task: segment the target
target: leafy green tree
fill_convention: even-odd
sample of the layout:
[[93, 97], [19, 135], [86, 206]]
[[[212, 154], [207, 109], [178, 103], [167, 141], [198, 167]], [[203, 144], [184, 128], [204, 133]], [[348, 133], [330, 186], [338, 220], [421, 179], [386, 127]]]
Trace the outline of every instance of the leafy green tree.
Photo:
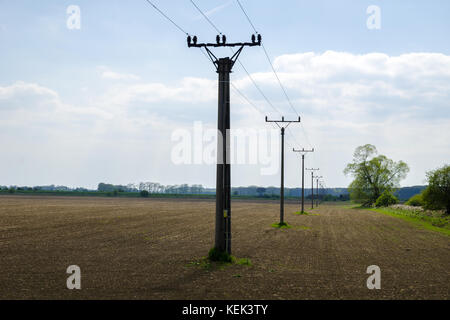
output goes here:
[[378, 155], [376, 147], [370, 144], [357, 147], [353, 156], [353, 162], [347, 165], [343, 174], [354, 176], [354, 180], [349, 186], [349, 191], [351, 199], [368, 206], [374, 204], [384, 191], [393, 189], [399, 186], [400, 181], [405, 178], [410, 169], [404, 161], [395, 162], [383, 155]]
[[405, 204], [408, 205], [418, 207], [424, 206], [423, 196], [422, 193], [421, 194], [417, 194], [411, 197]]
[[394, 204], [398, 203], [398, 199], [394, 196], [390, 190], [385, 190], [376, 201], [375, 204], [376, 207], [387, 207]]
[[447, 215], [450, 215], [450, 165], [444, 165], [442, 168], [428, 172], [427, 173], [428, 187], [424, 190], [423, 195], [423, 199], [427, 208], [432, 209], [445, 209]]

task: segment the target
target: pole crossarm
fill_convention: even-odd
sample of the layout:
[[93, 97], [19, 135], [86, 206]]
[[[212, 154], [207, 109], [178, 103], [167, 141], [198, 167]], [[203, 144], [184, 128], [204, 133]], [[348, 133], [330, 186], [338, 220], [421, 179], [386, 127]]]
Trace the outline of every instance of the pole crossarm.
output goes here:
[[249, 42], [248, 42], [227, 43], [225, 34], [224, 36], [223, 34], [221, 38], [218, 34], [216, 37], [216, 43], [198, 43], [198, 39], [196, 35], [192, 37], [188, 34], [187, 41], [188, 47], [205, 47], [203, 48], [210, 47], [231, 47], [242, 46], [240, 47], [249, 46], [261, 46], [261, 42], [262, 38], [260, 34], [256, 35], [258, 36], [252, 35], [251, 40], [253, 41]]
[[[269, 120], [267, 116], [266, 115], [265, 120], [266, 122], [271, 123], [276, 123], [278, 127], [282, 128], [286, 128], [292, 123], [299, 123], [301, 122], [301, 118], [299, 115], [298, 120], [285, 120], [283, 115], [281, 120]], [[280, 127], [280, 123], [284, 123], [288, 124], [284, 126], [282, 124]]]
[[314, 148], [313, 148], [310, 150], [305, 150], [303, 147], [301, 150], [297, 150], [294, 148], [293, 147], [293, 152], [301, 153], [303, 154], [309, 152], [314, 152]]
[[219, 60], [213, 53], [209, 48], [210, 47], [216, 48], [221, 47], [240, 47], [233, 55], [230, 59], [231, 60], [231, 64], [230, 68], [232, 68], [237, 60], [244, 47], [248, 46], [249, 47], [257, 46], [261, 46], [261, 42], [262, 38], [260, 34], [256, 35], [258, 36], [252, 35], [252, 42], [247, 42], [227, 43], [225, 34], [221, 36], [217, 35], [216, 38], [216, 43], [197, 43], [198, 39], [196, 35], [192, 37], [188, 34], [187, 40], [187, 44], [189, 48], [193, 47], [198, 48], [204, 48], [208, 54], [209, 57], [218, 71], [218, 62]]
[[261, 44], [261, 42], [254, 42], [256, 43], [248, 42], [240, 42], [236, 43], [224, 43], [226, 44], [221, 43], [217, 44], [218, 43], [197, 43], [199, 44], [188, 43], [188, 47], [227, 47], [246, 46], [260, 46]]

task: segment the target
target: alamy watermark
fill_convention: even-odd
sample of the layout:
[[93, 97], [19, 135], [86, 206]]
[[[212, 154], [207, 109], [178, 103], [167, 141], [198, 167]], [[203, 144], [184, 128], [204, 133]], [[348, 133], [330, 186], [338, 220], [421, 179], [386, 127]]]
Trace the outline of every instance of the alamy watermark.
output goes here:
[[81, 288], [81, 270], [79, 266], [75, 265], [72, 265], [67, 268], [66, 273], [71, 275], [66, 279], [66, 284], [67, 288], [71, 290], [75, 289], [80, 290]]
[[377, 30], [381, 29], [381, 9], [379, 6], [375, 5], [371, 5], [366, 9], [366, 14], [369, 15], [366, 22], [366, 25], [369, 30]]
[[370, 265], [372, 266], [368, 266], [366, 272], [367, 274], [371, 274], [368, 278], [366, 284], [368, 289], [372, 290], [375, 289], [381, 289], [381, 270], [379, 266], [375, 265]]
[[81, 29], [81, 11], [79, 6], [75, 5], [70, 5], [69, 7], [68, 5], [66, 12], [68, 16], [66, 23], [68, 29], [71, 30], [77, 30]]
[[204, 164], [211, 165], [216, 163], [220, 164], [257, 165], [261, 167], [260, 171], [262, 175], [273, 175], [278, 172], [280, 161], [280, 138], [278, 130], [258, 129], [245, 129], [227, 130], [226, 137], [230, 143], [229, 149], [225, 151], [226, 156], [224, 158], [223, 146], [224, 136], [217, 130], [204, 128], [202, 122], [194, 122], [193, 130], [182, 129], [178, 129], [173, 132], [171, 138], [173, 143], [171, 155], [171, 160], [173, 164], [180, 165]]

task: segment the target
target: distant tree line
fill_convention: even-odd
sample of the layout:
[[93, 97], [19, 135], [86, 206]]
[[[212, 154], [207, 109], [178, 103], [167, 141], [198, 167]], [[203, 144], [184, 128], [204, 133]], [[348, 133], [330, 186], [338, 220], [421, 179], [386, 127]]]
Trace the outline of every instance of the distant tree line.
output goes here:
[[215, 193], [208, 189], [204, 188], [201, 184], [187, 185], [189, 184], [173, 185], [163, 185], [159, 183], [149, 182], [141, 182], [137, 184], [132, 183], [126, 185], [116, 185], [103, 183], [99, 183], [98, 186], [97, 191], [102, 192], [140, 192], [145, 191], [151, 194], [196, 194]]
[[[73, 188], [65, 186], [57, 186], [53, 185], [28, 187], [29, 186], [0, 186], [0, 191], [4, 193], [7, 192], [11, 193], [20, 192], [37, 192], [41, 191], [48, 192], [98, 192], [105, 193], [109, 196], [117, 196], [121, 193], [142, 193], [141, 196], [147, 196], [151, 194], [210, 195], [215, 195], [215, 188], [207, 188], [200, 184], [196, 184], [164, 185], [159, 183], [151, 182], [130, 183], [125, 185], [104, 183], [98, 183], [97, 190], [92, 190], [85, 188]], [[243, 196], [279, 199], [280, 195], [280, 188], [275, 186], [263, 187], [254, 185], [245, 187], [232, 187], [232, 196]], [[319, 189], [319, 198], [328, 201], [347, 201], [349, 198], [349, 193], [347, 188], [327, 188], [323, 189]], [[418, 194], [424, 190], [427, 186], [417, 186], [413, 187], [406, 187], [397, 189], [395, 195], [401, 200], [407, 200], [414, 195]], [[301, 197], [301, 188], [285, 188], [285, 197]], [[305, 199], [311, 199], [311, 187], [305, 189]], [[315, 198], [317, 198], [315, 187], [314, 189]]]
[[26, 186], [0, 186], [0, 190], [5, 191], [11, 191], [9, 192], [13, 193], [16, 191], [30, 191], [28, 192], [35, 191], [66, 191], [83, 192], [92, 191], [88, 189], [80, 187], [74, 188], [63, 186], [47, 185], [49, 186], [32, 186], [34, 187]]

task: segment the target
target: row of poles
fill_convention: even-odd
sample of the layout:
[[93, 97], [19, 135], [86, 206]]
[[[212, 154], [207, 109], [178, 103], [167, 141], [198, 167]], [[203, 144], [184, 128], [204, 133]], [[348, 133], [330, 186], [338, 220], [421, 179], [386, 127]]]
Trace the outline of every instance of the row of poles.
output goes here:
[[[216, 250], [231, 254], [231, 170], [227, 155], [229, 155], [230, 147], [230, 142], [227, 136], [227, 132], [230, 128], [230, 74], [234, 65], [242, 51], [244, 47], [261, 46], [262, 36], [258, 33], [239, 0], [237, 0], [238, 4], [248, 20], [256, 34], [251, 35], [251, 42], [229, 43], [227, 39], [200, 8], [191, 0], [190, 1], [203, 16], [215, 29], [221, 36], [217, 34], [215, 43], [199, 43], [197, 36], [191, 36], [172, 19], [163, 12], [151, 0], [146, 0], [149, 4], [183, 33], [187, 35], [187, 44], [189, 48], [194, 47], [205, 49], [218, 74], [218, 130], [222, 137], [222, 142], [218, 138], [216, 180], [216, 212], [215, 235], [215, 246]], [[285, 121], [283, 116], [281, 120], [268, 120], [266, 116], [266, 122], [275, 122], [280, 127], [282, 135], [282, 158], [280, 199], [280, 224], [284, 223], [284, 131], [290, 123], [296, 122], [300, 122], [300, 117], [295, 121]], [[217, 58], [211, 51], [209, 47], [240, 47], [231, 57]], [[302, 193], [301, 212], [304, 213], [304, 154], [315, 150], [295, 150], [293, 151], [302, 153]], [[317, 178], [317, 190], [319, 176], [314, 176], [314, 172], [319, 169], [310, 168], [305, 170], [311, 170], [312, 178], [312, 207], [314, 207], [314, 178]], [[282, 89], [292, 108], [295, 109], [290, 102], [286, 92], [279, 79], [272, 64], [271, 65], [273, 70]], [[270, 59], [263, 45], [262, 47], [270, 64]], [[250, 74], [244, 69], [251, 79]]]
[[[280, 220], [279, 225], [284, 225], [284, 157], [285, 153], [284, 148], [284, 142], [285, 130], [290, 124], [295, 123], [300, 123], [301, 121], [300, 117], [298, 117], [298, 120], [285, 120], [283, 116], [280, 120], [269, 120], [266, 115], [266, 122], [271, 123], [275, 123], [280, 128], [281, 132], [281, 173], [280, 196]], [[300, 211], [303, 215], [304, 211], [304, 180], [305, 182], [304, 174], [305, 170], [311, 171], [311, 198], [312, 210], [314, 207], [314, 179], [316, 179], [317, 198], [316, 205], [318, 207], [318, 191], [319, 179], [324, 178], [321, 176], [314, 176], [314, 172], [320, 170], [319, 168], [305, 168], [304, 166], [305, 154], [309, 152], [314, 152], [314, 147], [310, 150], [305, 150], [303, 147], [300, 151], [293, 148], [293, 152], [301, 153], [302, 165], [302, 180], [301, 203], [301, 209]]]
[[[228, 160], [230, 151], [230, 142], [226, 134], [230, 129], [230, 74], [234, 65], [242, 51], [244, 47], [261, 46], [262, 36], [260, 34], [251, 36], [251, 42], [230, 43], [226, 41], [224, 35], [221, 42], [218, 36], [215, 43], [199, 43], [197, 37], [188, 36], [187, 40], [187, 44], [189, 48], [193, 47], [205, 49], [218, 74], [218, 133], [222, 135], [222, 139], [218, 139], [217, 146], [216, 189], [216, 212], [215, 235], [215, 247], [217, 250], [231, 254], [231, 170]], [[300, 117], [296, 120], [285, 120], [283, 116], [280, 120], [270, 120], [266, 117], [266, 122], [277, 124], [281, 131], [281, 176], [280, 199], [280, 225], [284, 225], [284, 140], [285, 130], [291, 123], [300, 123]], [[314, 208], [314, 178], [317, 182], [317, 196], [318, 194], [318, 184], [321, 177], [313, 175], [319, 168], [304, 168], [305, 153], [314, 152], [314, 149], [308, 150], [292, 150], [298, 152], [302, 154], [302, 189], [301, 212], [304, 213], [304, 170], [311, 171], [312, 187], [312, 208]], [[240, 47], [231, 57], [217, 58], [209, 48], [212, 47]]]

